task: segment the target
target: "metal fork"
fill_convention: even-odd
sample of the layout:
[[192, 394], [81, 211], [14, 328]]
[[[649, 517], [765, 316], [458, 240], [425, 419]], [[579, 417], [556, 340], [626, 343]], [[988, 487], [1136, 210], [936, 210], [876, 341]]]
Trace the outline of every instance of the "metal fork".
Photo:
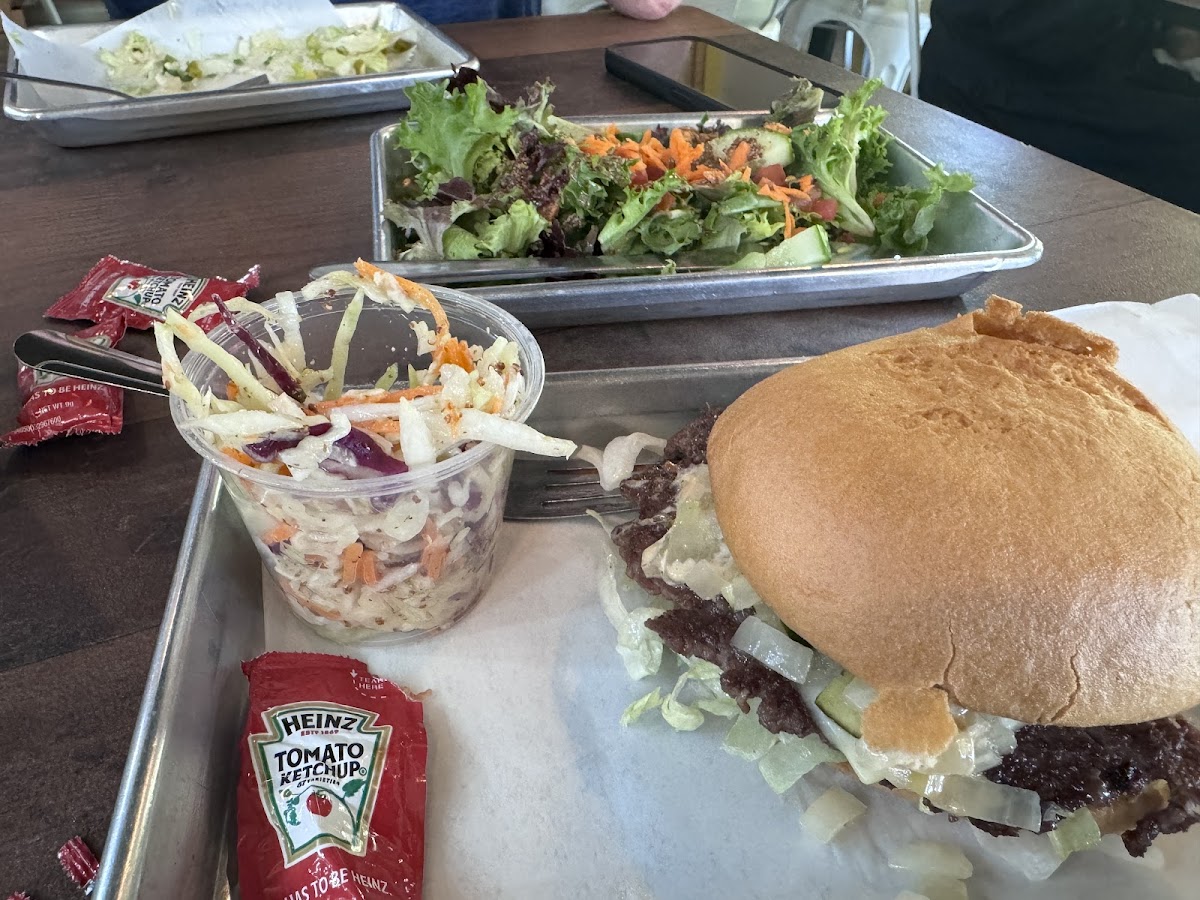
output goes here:
[[605, 491], [600, 485], [598, 471], [590, 465], [561, 460], [529, 459], [515, 459], [504, 514], [507, 520], [537, 520], [583, 516], [592, 511], [603, 514], [610, 514], [632, 511], [635, 505], [616, 491]]

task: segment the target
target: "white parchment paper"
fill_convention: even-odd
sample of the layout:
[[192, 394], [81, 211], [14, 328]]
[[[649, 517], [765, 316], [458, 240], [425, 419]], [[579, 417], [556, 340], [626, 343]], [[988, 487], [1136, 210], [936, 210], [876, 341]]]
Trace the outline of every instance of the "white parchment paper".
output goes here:
[[[425, 705], [431, 742], [425, 895], [432, 900], [565, 898], [805, 898], [809, 900], [888, 900], [914, 883], [886, 867], [886, 850], [921, 838], [961, 845], [976, 867], [968, 886], [972, 900], [1182, 900], [1195, 897], [1200, 878], [1200, 831], [1158, 839], [1148, 864], [1095, 851], [1074, 855], [1047, 881], [1029, 881], [1007, 861], [1015, 846], [1010, 840], [987, 838], [965, 824], [920, 814], [899, 797], [820, 769], [782, 798], [774, 796], [754, 766], [719, 748], [728, 722], [714, 718], [693, 734], [676, 734], [654, 713], [627, 729], [617, 722], [626, 705], [658, 683], [668, 688], [675, 676], [667, 664], [658, 677], [632, 684], [615, 652], [613, 632], [600, 608], [597, 588], [607, 539], [594, 522], [570, 521], [548, 524], [504, 524], [493, 585], [477, 609], [453, 629], [431, 639], [387, 648], [345, 648], [316, 637], [289, 613], [273, 585], [264, 584], [268, 648], [342, 653], [366, 660], [372, 671], [416, 690], [433, 690]], [[1152, 305], [1106, 303], [1065, 311], [1062, 316], [1117, 340], [1122, 353], [1121, 369], [1197, 441], [1200, 422], [1200, 298], [1191, 295]], [[801, 810], [834, 782], [868, 803], [868, 813], [830, 847], [814, 842], [798, 825]]]

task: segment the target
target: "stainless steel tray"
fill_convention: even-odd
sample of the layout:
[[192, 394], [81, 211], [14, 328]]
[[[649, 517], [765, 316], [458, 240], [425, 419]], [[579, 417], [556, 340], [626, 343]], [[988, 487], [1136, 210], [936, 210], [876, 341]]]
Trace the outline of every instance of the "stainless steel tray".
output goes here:
[[[417, 33], [417, 67], [377, 74], [232, 90], [142, 98], [136, 100], [60, 106], [47, 105], [33, 86], [12, 81], [5, 87], [3, 109], [8, 118], [25, 123], [47, 141], [63, 147], [93, 146], [403, 108], [409, 104], [403, 90], [414, 83], [451, 77], [456, 66], [479, 67], [478, 59], [429, 23], [396, 2], [346, 4], [335, 9], [349, 25], [378, 21], [392, 28], [410, 27]], [[64, 25], [32, 29], [71, 42], [84, 42], [111, 26], [103, 25]], [[18, 71], [16, 56], [9, 53], [8, 71]]]
[[[258, 556], [213, 467], [205, 466], [199, 479], [104, 852], [94, 900], [161, 898], [206, 900], [229, 897], [238, 744], [245, 717], [246, 688], [239, 664], [264, 650], [261, 568]], [[725, 405], [762, 378], [797, 360], [762, 361], [574, 372], [548, 375], [545, 391], [529, 423], [543, 430], [595, 445], [635, 429], [667, 435], [695, 416], [705, 403]]]
[[[831, 264], [813, 269], [744, 270], [644, 276], [474, 288], [471, 292], [509, 310], [532, 327], [619, 322], [746, 313], [929, 299], [962, 294], [982, 281], [992, 272], [1031, 265], [1041, 258], [1042, 244], [1034, 235], [973, 193], [947, 196], [930, 240], [928, 255]], [[383, 216], [383, 204], [403, 167], [407, 155], [393, 146], [394, 125], [377, 130], [371, 141], [374, 254], [379, 261], [395, 259], [395, 227]], [[572, 119], [581, 125], [599, 129], [611, 123], [634, 133], [660, 125], [671, 127], [695, 125], [701, 114], [693, 112], [625, 117], [597, 116]], [[892, 141], [892, 177], [896, 183], [913, 183], [932, 162], [898, 139]], [[707, 115], [736, 127], [761, 123], [762, 112], [713, 112]]]

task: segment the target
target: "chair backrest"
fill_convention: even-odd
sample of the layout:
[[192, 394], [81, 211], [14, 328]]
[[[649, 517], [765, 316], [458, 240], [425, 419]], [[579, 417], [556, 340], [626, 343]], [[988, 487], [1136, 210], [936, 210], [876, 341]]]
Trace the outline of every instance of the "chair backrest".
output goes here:
[[[879, 77], [889, 88], [902, 91], [911, 69], [911, 43], [907, 12], [904, 6], [894, 3], [874, 3], [869, 0], [792, 0], [782, 12], [779, 41], [801, 50], [807, 50], [815, 27], [824, 24], [853, 32], [865, 45], [863, 76]], [[921, 41], [929, 30], [929, 17], [921, 13]]]

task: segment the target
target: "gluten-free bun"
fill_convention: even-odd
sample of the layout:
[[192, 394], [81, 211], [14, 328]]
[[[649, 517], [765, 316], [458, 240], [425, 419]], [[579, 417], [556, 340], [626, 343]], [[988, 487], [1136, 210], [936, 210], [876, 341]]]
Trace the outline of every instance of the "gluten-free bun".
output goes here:
[[754, 588], [800, 636], [881, 691], [942, 688], [961, 706], [1028, 722], [1091, 725], [1129, 723], [1170, 715], [1200, 702], [1200, 456], [1163, 415], [1113, 368], [1117, 353], [1111, 342], [1040, 312], [1021, 315], [1018, 304], [992, 297], [987, 308], [949, 323], [841, 350], [787, 369], [750, 389], [719, 417], [707, 447], [717, 516], [733, 556]]

